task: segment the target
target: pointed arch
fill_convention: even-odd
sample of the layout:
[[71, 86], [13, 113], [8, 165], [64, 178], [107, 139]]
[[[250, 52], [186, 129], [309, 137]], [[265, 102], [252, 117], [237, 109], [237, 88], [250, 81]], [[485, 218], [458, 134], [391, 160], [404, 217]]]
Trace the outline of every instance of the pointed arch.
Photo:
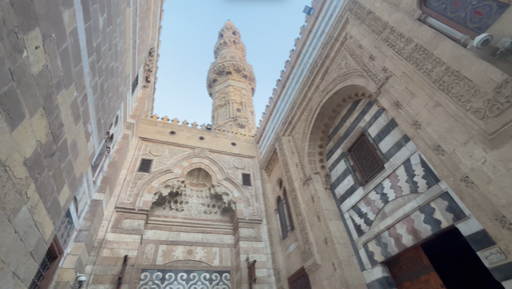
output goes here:
[[179, 157], [173, 160], [167, 167], [156, 171], [145, 177], [137, 186], [136, 190], [137, 194], [135, 206], [135, 210], [145, 211], [149, 211], [155, 191], [159, 184], [167, 180], [178, 179], [185, 179], [186, 174], [193, 169], [200, 168], [208, 172], [212, 178], [212, 184], [217, 185], [221, 185], [225, 187], [229, 190], [238, 206], [238, 210], [237, 215], [240, 217], [244, 215], [247, 208], [251, 207], [251, 201], [248, 195], [244, 191], [241, 185], [226, 173], [226, 167], [208, 155], [200, 156], [191, 153]]
[[329, 133], [333, 126], [336, 119], [341, 112], [351, 106], [356, 100], [375, 100], [376, 96], [366, 87], [360, 84], [348, 84], [338, 88], [321, 102], [317, 108], [308, 131], [306, 152], [307, 158], [307, 163], [311, 173], [315, 173], [319, 172], [323, 174], [327, 173], [326, 156], [326, 144], [329, 138]]

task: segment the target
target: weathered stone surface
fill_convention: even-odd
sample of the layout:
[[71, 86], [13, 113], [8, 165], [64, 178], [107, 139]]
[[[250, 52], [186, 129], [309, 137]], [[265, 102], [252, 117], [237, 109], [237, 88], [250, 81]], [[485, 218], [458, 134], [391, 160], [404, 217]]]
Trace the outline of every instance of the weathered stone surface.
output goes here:
[[[1, 235], [0, 233], [0, 251], [4, 249], [8, 244], [11, 238], [14, 236], [15, 232], [13, 227], [9, 221], [6, 215], [1, 211], [0, 212], [0, 229], [2, 233]], [[2, 177], [0, 174], [0, 182]]]
[[64, 128], [64, 124], [61, 117], [61, 113], [60, 108], [58, 108], [53, 118], [50, 119], [49, 123], [50, 129], [52, 133], [53, 138], [56, 144], [58, 144], [64, 139], [65, 135], [66, 132]]
[[47, 140], [47, 142], [42, 145], [41, 150], [41, 154], [45, 162], [47, 169], [51, 172], [52, 172], [56, 169], [61, 167], [61, 165], [59, 157], [57, 148], [52, 138], [51, 138]]
[[78, 97], [75, 97], [71, 102], [70, 104], [72, 116], [73, 116], [75, 126], [76, 126], [80, 123], [81, 119], [80, 107], [78, 103]]
[[[11, 70], [19, 92], [19, 96], [22, 100], [25, 106], [29, 118], [32, 118], [36, 113], [42, 106], [34, 76], [32, 73], [31, 66], [28, 58], [26, 57], [14, 67]], [[44, 51], [43, 53], [43, 59], [44, 57]], [[42, 46], [40, 49], [43, 50]]]
[[37, 139], [32, 129], [31, 122], [28, 120], [24, 120], [19, 126], [13, 133], [13, 138], [18, 146], [18, 150], [19, 150], [23, 157], [29, 157], [37, 146]]
[[30, 251], [34, 249], [37, 242], [41, 237], [41, 235], [35, 224], [29, 211], [25, 205], [19, 212], [17, 217], [13, 220], [13, 225], [17, 233], [18, 233], [22, 240]]
[[76, 163], [79, 157], [79, 153], [80, 154], [76, 140], [75, 138], [74, 141], [73, 139], [69, 145], [71, 157], [74, 163]]
[[12, 81], [12, 77], [6, 63], [2, 53], [0, 53], [0, 91]]
[[68, 38], [69, 40], [68, 45], [71, 52], [72, 63], [74, 68], [76, 69], [77, 68], [81, 65], [82, 61], [81, 56], [81, 51], [80, 47], [78, 31], [76, 26], [72, 28], [68, 34]]
[[0, 94], [0, 109], [5, 120], [5, 121], [9, 126], [10, 131], [12, 132], [18, 128], [25, 118], [25, 112], [21, 101], [18, 94], [15, 83], [10, 83]]
[[48, 213], [50, 218], [55, 226], [56, 226], [60, 223], [62, 215], [63, 215], [63, 210], [60, 204], [60, 203], [59, 199], [57, 195], [54, 195], [47, 208]]
[[30, 256], [26, 247], [21, 239], [18, 234], [14, 234], [10, 241], [8, 245], [0, 252], [0, 257], [5, 263], [9, 268], [12, 272], [17, 272], [18, 270], [28, 258]]
[[52, 173], [52, 175], [56, 189], [56, 192], [60, 192], [63, 190], [64, 186], [66, 183], [66, 181], [64, 177], [64, 174], [60, 166], [60, 164]]
[[65, 89], [69, 89], [74, 82], [73, 70], [72, 68], [70, 50], [69, 52], [69, 47], [66, 45], [59, 51], [60, 61], [62, 68], [63, 71], [66, 71], [63, 76], [64, 83], [65, 87]]
[[45, 171], [36, 183], [36, 189], [43, 203], [48, 210], [48, 208], [49, 204], [53, 197], [56, 193], [55, 185], [54, 185], [52, 176], [51, 175], [48, 171]]
[[58, 109], [56, 99], [53, 88], [52, 84], [53, 80], [52, 79], [50, 70], [44, 67], [36, 76], [36, 82], [38, 89], [39, 94], [41, 98], [44, 110], [47, 117], [49, 119], [53, 118], [55, 114]]
[[69, 150], [68, 142], [67, 139], [64, 139], [60, 144], [58, 147], [60, 163], [65, 164], [70, 155]]
[[28, 53], [28, 57], [30, 61], [31, 68], [33, 73], [36, 74], [39, 72], [46, 63], [45, 50], [43, 44], [43, 39], [40, 32], [39, 28], [36, 28], [28, 34], [24, 36], [25, 46], [26, 44], [26, 49]]
[[26, 159], [24, 163], [28, 170], [33, 180], [37, 183], [43, 174], [46, 170], [46, 164], [44, 161], [43, 156], [39, 148], [36, 148], [30, 156]]
[[51, 139], [51, 134], [49, 126], [46, 115], [44, 111], [41, 107], [31, 120], [31, 126], [37, 141], [41, 143], [46, 143], [48, 139]]
[[94, 38], [92, 34], [92, 23], [88, 23], [90, 24], [86, 24], [85, 29], [86, 41], [87, 47], [87, 51], [86, 51], [89, 58], [93, 56], [95, 51], [94, 50]]
[[0, 47], [0, 51], [4, 56], [7, 67], [12, 67], [18, 63], [22, 58], [25, 50], [25, 46], [23, 38], [23, 34], [19, 27], [17, 22], [16, 15], [10, 2], [11, 1], [3, 1], [0, 5], [0, 19], [2, 19], [2, 28], [0, 31], [0, 41], [2, 44]]
[[22, 33], [26, 35], [38, 26], [36, 14], [34, 5], [33, 1], [29, 0], [10, 0], [11, 4], [14, 9], [15, 14], [17, 18], [19, 27], [21, 29]]
[[56, 81], [62, 77], [62, 71], [59, 56], [57, 47], [56, 42], [54, 37], [49, 37], [49, 38], [45, 40], [44, 44], [47, 58], [48, 62], [53, 78], [54, 81]]
[[2, 280], [2, 285], [6, 288], [14, 288], [18, 289], [19, 288], [23, 288], [24, 289], [25, 287], [21, 282], [4, 263], [0, 260], [0, 280]]

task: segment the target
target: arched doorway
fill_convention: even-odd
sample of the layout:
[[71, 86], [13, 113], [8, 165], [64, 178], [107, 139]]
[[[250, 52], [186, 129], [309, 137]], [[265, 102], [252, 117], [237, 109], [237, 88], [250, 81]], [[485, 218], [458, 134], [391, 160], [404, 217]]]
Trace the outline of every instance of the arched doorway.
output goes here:
[[[437, 174], [426, 158], [388, 112], [379, 107], [368, 91], [360, 87], [351, 86], [340, 90], [327, 99], [319, 110], [313, 123], [308, 143], [308, 156], [310, 168], [325, 175], [324, 181], [329, 188], [346, 230], [349, 235], [354, 252], [362, 271], [368, 271], [364, 276], [369, 288], [455, 288], [463, 283], [466, 288], [503, 288], [499, 266], [490, 263], [483, 255], [493, 250], [501, 252], [493, 240], [448, 186]], [[469, 277], [455, 274], [457, 270], [474, 272]], [[447, 249], [442, 249], [447, 240], [457, 240]], [[442, 266], [452, 260], [451, 267]], [[466, 259], [459, 256], [471, 256]]]

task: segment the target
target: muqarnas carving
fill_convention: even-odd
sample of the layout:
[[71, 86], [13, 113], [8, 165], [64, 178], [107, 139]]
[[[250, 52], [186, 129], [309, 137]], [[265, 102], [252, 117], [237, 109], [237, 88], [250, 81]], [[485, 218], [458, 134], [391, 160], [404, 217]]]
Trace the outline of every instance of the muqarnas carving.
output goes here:
[[221, 219], [231, 218], [236, 210], [236, 204], [232, 195], [228, 189], [221, 185], [213, 185], [211, 177], [206, 171], [200, 168], [196, 168], [187, 174], [185, 180], [181, 179], [173, 179], [165, 181], [158, 186], [154, 194], [151, 212], [158, 215], [192, 217], [196, 218]]

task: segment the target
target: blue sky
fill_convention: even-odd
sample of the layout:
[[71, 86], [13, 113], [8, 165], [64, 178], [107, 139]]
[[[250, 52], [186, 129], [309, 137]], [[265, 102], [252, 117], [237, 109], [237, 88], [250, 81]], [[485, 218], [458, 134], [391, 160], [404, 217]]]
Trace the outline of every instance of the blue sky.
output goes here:
[[253, 99], [254, 101], [257, 125], [266, 106], [290, 52], [294, 45], [294, 41], [299, 35], [300, 28], [305, 22], [305, 15], [302, 11], [305, 5], [311, 5], [309, 0], [195, 0], [179, 1], [167, 0], [164, 4], [164, 15], [162, 27], [159, 67], [157, 77], [154, 111], [160, 117], [167, 116], [172, 119], [176, 117], [181, 121], [204, 123], [211, 123], [212, 101], [206, 90], [206, 79], [208, 70], [214, 59], [213, 51], [219, 30], [229, 18], [239, 30], [243, 41], [247, 49], [247, 61], [253, 66], [257, 82], [256, 92]]

